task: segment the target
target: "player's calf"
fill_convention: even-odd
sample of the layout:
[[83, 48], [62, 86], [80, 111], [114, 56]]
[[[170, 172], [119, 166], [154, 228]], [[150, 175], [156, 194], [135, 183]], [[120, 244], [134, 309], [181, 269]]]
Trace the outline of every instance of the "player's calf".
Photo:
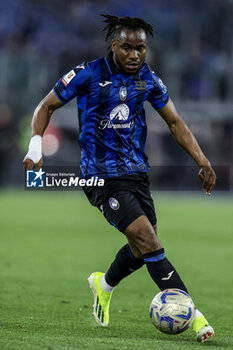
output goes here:
[[180, 277], [178, 273], [171, 263], [166, 258], [164, 249], [163, 248], [150, 253], [148, 253], [143, 255], [143, 259], [147, 266], [148, 271], [155, 282], [161, 290], [172, 288], [177, 288], [182, 290], [188, 293], [187, 289]]
[[117, 285], [118, 285], [121, 280], [129, 275], [133, 272], [139, 269], [144, 265], [144, 261], [141, 259], [137, 259], [133, 254], [128, 244], [126, 244], [120, 249], [116, 255], [115, 259], [112, 263], [105, 275], [106, 282], [111, 286], [113, 287]]

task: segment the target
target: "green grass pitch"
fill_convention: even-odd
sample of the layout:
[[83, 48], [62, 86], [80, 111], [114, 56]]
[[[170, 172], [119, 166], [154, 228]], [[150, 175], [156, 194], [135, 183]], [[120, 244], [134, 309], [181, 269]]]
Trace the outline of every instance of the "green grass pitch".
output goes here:
[[115, 290], [112, 300], [109, 327], [104, 329], [97, 326], [92, 315], [93, 296], [88, 287], [87, 278], [92, 271], [105, 271], [108, 267], [117, 251], [125, 242], [125, 237], [107, 223], [96, 208], [92, 208], [82, 193], [9, 192], [0, 192], [0, 350], [74, 350], [78, 349], [105, 350], [199, 349], [204, 346], [213, 349], [233, 349], [233, 288], [232, 257], [233, 237], [232, 233], [233, 221], [233, 199], [221, 198], [214, 194], [210, 196], [179, 196], [175, 192], [170, 195], [161, 194], [155, 197], [158, 219], [158, 233], [166, 249], [167, 256], [176, 267], [186, 284], [197, 306], [206, 316], [215, 329], [217, 335], [206, 344], [198, 344], [191, 329], [178, 336], [163, 335], [153, 327], [149, 318], [149, 304], [158, 290], [150, 278], [145, 267], [123, 281]]

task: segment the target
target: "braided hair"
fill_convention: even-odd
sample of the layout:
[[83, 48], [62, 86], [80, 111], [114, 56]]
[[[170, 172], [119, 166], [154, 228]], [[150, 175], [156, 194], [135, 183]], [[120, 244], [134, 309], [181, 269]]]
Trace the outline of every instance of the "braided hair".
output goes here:
[[120, 17], [116, 16], [107, 14], [102, 14], [101, 17], [102, 15], [105, 19], [101, 21], [108, 24], [103, 28], [103, 31], [107, 31], [105, 39], [106, 42], [112, 34], [120, 33], [119, 32], [123, 29], [121, 28], [126, 27], [133, 30], [142, 29], [146, 32], [146, 35], [151, 34], [149, 35], [153, 36], [153, 27], [142, 19], [135, 17], [128, 17], [130, 16]]

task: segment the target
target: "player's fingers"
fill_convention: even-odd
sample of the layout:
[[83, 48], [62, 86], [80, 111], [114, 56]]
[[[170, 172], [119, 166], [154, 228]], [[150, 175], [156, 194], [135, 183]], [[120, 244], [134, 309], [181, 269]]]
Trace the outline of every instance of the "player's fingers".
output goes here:
[[203, 186], [203, 188], [205, 188], [206, 189], [208, 185], [210, 176], [210, 172], [208, 170], [204, 170]]
[[206, 193], [209, 194], [211, 193], [215, 185], [216, 181], [216, 176], [214, 172], [213, 171], [210, 175], [208, 185], [206, 189]]
[[214, 187], [216, 179], [216, 175], [214, 171], [211, 166], [209, 167], [202, 167], [200, 170], [198, 175], [199, 177], [203, 182], [202, 187], [203, 189], [206, 194], [210, 194]]
[[42, 168], [43, 163], [43, 159], [41, 158], [39, 162], [38, 162], [36, 166], [36, 170], [38, 170]]
[[205, 192], [206, 194], [210, 194], [211, 192], [211, 188], [212, 184], [210, 180], [210, 176], [208, 180], [208, 181], [205, 187]]
[[34, 166], [34, 163], [31, 159], [27, 158], [23, 161], [24, 167], [24, 169], [27, 170], [32, 170]]
[[209, 187], [205, 192], [207, 195], [210, 195], [214, 187], [214, 185], [210, 186]]
[[204, 190], [205, 194], [209, 194], [208, 187], [209, 189], [208, 182], [204, 180], [202, 188]]
[[206, 183], [204, 189], [206, 193], [206, 194], [210, 194], [213, 189], [215, 185], [216, 180], [216, 176], [215, 173], [211, 167], [207, 172], [206, 177]]

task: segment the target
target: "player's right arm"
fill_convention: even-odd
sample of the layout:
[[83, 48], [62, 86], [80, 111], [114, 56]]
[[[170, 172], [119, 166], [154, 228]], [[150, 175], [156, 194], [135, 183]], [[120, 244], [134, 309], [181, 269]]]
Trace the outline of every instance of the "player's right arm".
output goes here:
[[84, 92], [88, 87], [92, 77], [93, 72], [91, 65], [84, 62], [80, 65], [74, 68], [60, 79], [56, 84], [54, 88], [39, 104], [35, 110], [32, 121], [32, 134], [31, 139], [29, 145], [29, 149], [23, 161], [25, 170], [32, 170], [35, 164], [38, 170], [42, 167], [42, 137], [45, 130], [55, 109], [59, 108], [70, 101], [79, 94], [80, 91]]
[[23, 161], [24, 166], [25, 170], [32, 170], [35, 164], [38, 170], [42, 167], [42, 138], [43, 134], [49, 123], [51, 117], [55, 109], [62, 107], [64, 104], [60, 101], [56, 95], [53, 90], [38, 104], [35, 110], [33, 115], [32, 124], [32, 128], [31, 139], [29, 145], [29, 149]]

